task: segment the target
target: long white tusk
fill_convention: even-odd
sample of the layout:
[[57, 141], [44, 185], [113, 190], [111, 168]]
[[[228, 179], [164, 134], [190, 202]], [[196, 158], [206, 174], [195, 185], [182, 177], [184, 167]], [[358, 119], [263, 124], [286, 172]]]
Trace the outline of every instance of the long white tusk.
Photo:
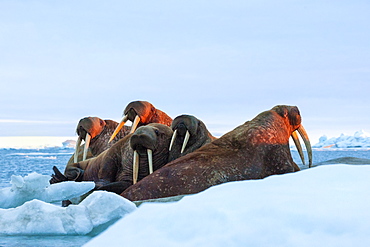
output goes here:
[[139, 156], [136, 150], [134, 151], [133, 162], [133, 184], [136, 184], [137, 182], [138, 177], [139, 163]]
[[304, 155], [303, 152], [302, 147], [301, 145], [296, 131], [295, 131], [293, 132], [292, 132], [291, 136], [299, 153], [300, 157], [302, 161], [303, 165], [305, 165]]
[[182, 154], [187, 144], [190, 137], [190, 134], [188, 130], [187, 129], [186, 133], [182, 147], [181, 152]]
[[136, 128], [140, 121], [140, 117], [137, 115], [136, 115], [130, 131], [130, 133], [133, 133], [136, 129]]
[[147, 149], [148, 158], [149, 168], [149, 174], [152, 174], [153, 172], [153, 162], [152, 151], [151, 149]]
[[170, 152], [172, 148], [172, 147], [177, 135], [177, 128], [173, 133], [170, 144], [169, 149]]
[[86, 160], [88, 150], [90, 143], [91, 138], [90, 134], [86, 133], [85, 144], [83, 155], [83, 161]]
[[78, 161], [79, 148], [81, 144], [82, 139], [81, 138], [79, 135], [77, 142], [76, 141], [76, 146], [74, 156], [74, 163], [77, 163]]
[[108, 142], [108, 143], [112, 141], [124, 125], [128, 119], [128, 115], [125, 115], [122, 119], [118, 126], [116, 128], [114, 132], [110, 138]]
[[302, 125], [297, 129], [303, 140], [305, 144], [308, 155], [309, 161], [309, 167], [313, 166], [312, 165], [312, 149], [307, 133]]

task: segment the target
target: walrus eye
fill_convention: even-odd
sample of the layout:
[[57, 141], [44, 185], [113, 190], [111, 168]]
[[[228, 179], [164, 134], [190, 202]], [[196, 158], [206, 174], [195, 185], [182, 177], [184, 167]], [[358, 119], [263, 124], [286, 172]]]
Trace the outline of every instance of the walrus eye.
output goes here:
[[156, 128], [155, 131], [155, 132], [157, 136], [159, 136], [159, 132]]

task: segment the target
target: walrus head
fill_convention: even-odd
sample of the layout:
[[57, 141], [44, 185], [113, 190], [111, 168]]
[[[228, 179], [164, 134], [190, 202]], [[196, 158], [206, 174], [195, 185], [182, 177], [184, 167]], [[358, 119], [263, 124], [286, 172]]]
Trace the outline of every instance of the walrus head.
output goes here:
[[133, 133], [139, 125], [144, 125], [150, 123], [151, 118], [154, 113], [156, 109], [152, 104], [146, 101], [133, 101], [127, 105], [124, 111], [122, 120], [121, 121], [112, 135], [109, 141], [113, 140], [116, 135], [126, 122], [129, 120], [132, 122], [131, 131], [130, 133]]
[[200, 121], [196, 118], [192, 116], [188, 115], [182, 115], [175, 118], [171, 126], [174, 132], [171, 141], [169, 149], [171, 151], [172, 148], [176, 137], [180, 137], [183, 141], [180, 153], [183, 153], [189, 141], [190, 136], [194, 136], [197, 134], [198, 130], [198, 126], [200, 125]]
[[305, 165], [305, 162], [301, 144], [300, 143], [297, 133], [297, 131], [300, 135], [305, 144], [308, 155], [309, 161], [309, 167], [313, 166], [312, 165], [312, 148], [306, 131], [301, 123], [301, 116], [298, 107], [294, 106], [280, 105], [278, 105], [274, 107], [270, 110], [274, 111], [284, 118], [287, 126], [291, 126], [291, 136], [299, 153], [299, 154], [304, 165]]
[[173, 120], [171, 127], [174, 132], [171, 141], [169, 149], [170, 153], [169, 162], [179, 157], [188, 153], [192, 152], [200, 147], [216, 138], [211, 135], [203, 122], [194, 116], [190, 115], [180, 115]]
[[90, 144], [90, 140], [94, 138], [100, 134], [103, 131], [106, 124], [105, 121], [97, 117], [85, 117], [80, 120], [77, 126], [76, 130], [77, 136], [78, 134], [78, 139], [76, 143], [76, 148], [74, 156], [74, 161], [76, 164], [80, 145], [83, 139], [85, 142], [85, 144], [83, 156], [83, 160], [87, 159], [86, 158], [88, 149]]
[[140, 157], [146, 157], [148, 161], [149, 170], [149, 174], [163, 166], [167, 163], [168, 155], [168, 148], [172, 134], [173, 133], [171, 128], [165, 125], [156, 123], [152, 123], [145, 126], [139, 127], [132, 135], [130, 139], [130, 147], [134, 150], [133, 167], [133, 181], [134, 185], [137, 182], [139, 170]]

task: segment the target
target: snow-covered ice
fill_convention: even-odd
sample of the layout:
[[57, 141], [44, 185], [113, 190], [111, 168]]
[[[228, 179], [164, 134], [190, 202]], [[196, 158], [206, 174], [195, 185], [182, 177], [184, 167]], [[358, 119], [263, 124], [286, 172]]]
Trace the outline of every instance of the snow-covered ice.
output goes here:
[[271, 176], [261, 180], [253, 180], [227, 183], [216, 186], [195, 195], [188, 196], [176, 203], [144, 203], [134, 212], [117, 222], [104, 232], [90, 241], [84, 246], [228, 246], [362, 246], [370, 246], [370, 240], [370, 194], [370, 166], [339, 165], [323, 166], [289, 174]]
[[42, 175], [34, 172], [24, 177], [16, 175], [12, 175], [11, 180], [11, 187], [0, 189], [0, 208], [11, 208], [19, 206], [28, 201], [35, 199], [51, 203], [75, 198], [84, 194], [95, 188], [95, 182], [81, 182], [79, 183], [70, 181], [49, 185], [50, 176], [46, 175]]
[[355, 132], [354, 135], [347, 135], [342, 133], [339, 137], [335, 137], [329, 138], [325, 135], [321, 136], [319, 139], [319, 143], [313, 145], [313, 148], [370, 148], [370, 134], [362, 130]]
[[66, 207], [61, 207], [35, 199], [27, 202], [18, 207], [9, 209], [0, 209], [0, 235], [83, 235], [88, 234], [97, 228], [101, 227], [114, 221], [135, 210], [136, 206], [131, 202], [116, 194], [103, 191], [95, 191], [79, 204]]
[[[84, 235], [93, 236], [110, 225], [109, 228], [86, 244], [86, 246], [117, 246], [133, 244], [137, 246], [149, 245], [156, 246], [196, 246], [200, 245], [213, 246], [357, 246], [370, 246], [370, 213], [368, 209], [370, 202], [368, 194], [370, 187], [370, 166], [325, 165], [291, 174], [272, 176], [264, 179], [228, 183], [213, 187], [199, 194], [188, 196], [178, 202], [168, 203], [144, 203], [137, 209], [133, 203], [115, 194], [107, 192], [94, 192], [78, 205], [72, 205], [66, 208], [42, 201], [66, 200], [65, 193], [72, 193], [71, 197], [75, 197], [75, 186], [79, 186], [83, 183], [68, 182], [58, 184], [63, 188], [58, 188], [48, 184], [49, 175], [31, 174], [24, 177], [12, 176], [11, 187], [0, 190], [0, 204], [4, 202], [3, 198], [8, 198], [7, 203], [11, 202], [16, 204], [5, 206], [13, 208], [0, 209], [0, 236], [9, 235]], [[335, 147], [368, 147], [369, 134], [360, 131], [351, 136], [344, 135], [333, 143], [342, 143], [338, 140], [346, 140], [346, 145], [339, 145]], [[320, 147], [327, 147], [328, 139], [322, 138]], [[32, 157], [41, 153], [26, 153]], [[35, 191], [31, 192], [32, 185], [36, 186]], [[39, 178], [41, 182], [35, 183]]]

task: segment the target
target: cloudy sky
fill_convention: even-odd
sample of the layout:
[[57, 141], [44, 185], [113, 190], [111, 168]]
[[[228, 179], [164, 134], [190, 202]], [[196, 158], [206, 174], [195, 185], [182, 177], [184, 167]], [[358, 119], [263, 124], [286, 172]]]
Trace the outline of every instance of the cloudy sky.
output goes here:
[[123, 110], [128, 103], [135, 100], [147, 100], [173, 117], [184, 113], [194, 115], [203, 120], [212, 132], [217, 134], [226, 132], [278, 104], [297, 105], [300, 109], [304, 125], [309, 135], [315, 140], [321, 135], [338, 136], [342, 133], [352, 134], [360, 128], [370, 133], [370, 2], [366, 0], [342, 1], [335, 0], [269, 1], [254, 0], [222, 1], [215, 0], [159, 1], [7, 1], [0, 1], [0, 136], [75, 136], [75, 127], [80, 118], [87, 116], [96, 116], [106, 119], [120, 120]]

